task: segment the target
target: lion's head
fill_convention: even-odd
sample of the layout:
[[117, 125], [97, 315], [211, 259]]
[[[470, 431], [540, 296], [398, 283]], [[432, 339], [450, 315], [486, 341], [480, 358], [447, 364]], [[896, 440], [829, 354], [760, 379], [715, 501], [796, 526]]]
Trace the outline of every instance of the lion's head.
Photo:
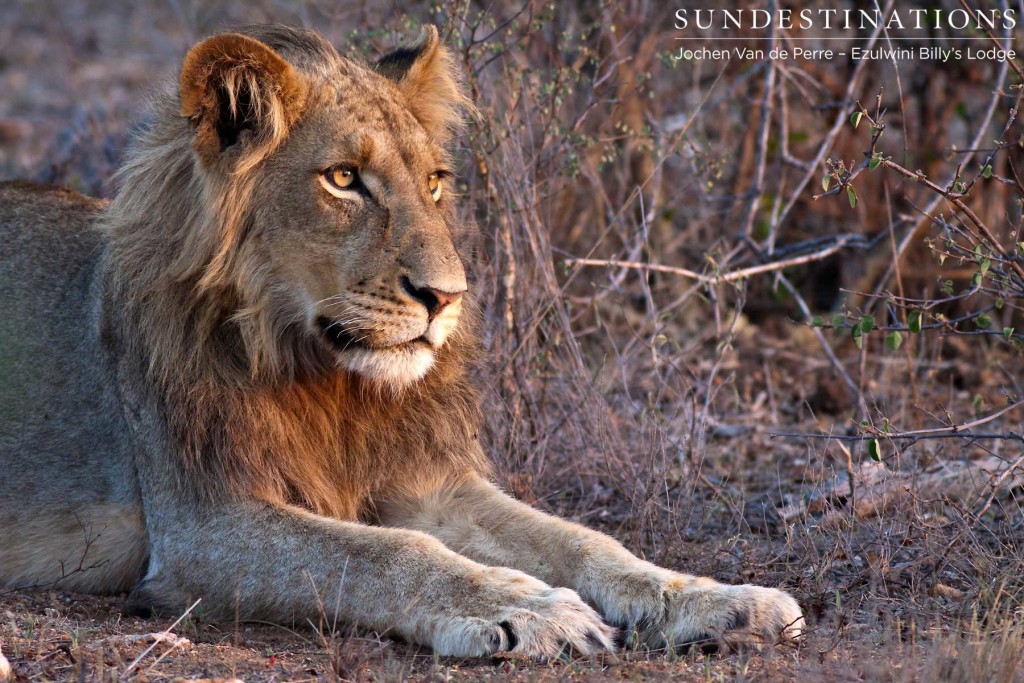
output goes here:
[[[254, 27], [239, 33], [219, 34], [200, 43], [185, 56], [177, 93], [158, 107], [157, 120], [121, 173], [124, 184], [111, 215], [121, 217], [120, 235], [136, 249], [165, 249], [171, 231], [171, 253], [160, 271], [159, 256], [144, 262], [135, 283], [149, 281], [151, 288], [188, 287], [188, 324], [203, 335], [202, 343], [230, 344], [232, 335], [241, 340], [233, 357], [236, 368], [254, 374], [337, 367], [383, 385], [404, 387], [424, 377], [456, 330], [468, 283], [455, 238], [462, 232], [456, 217], [447, 144], [467, 104], [456, 70], [434, 27], [427, 27], [418, 45], [392, 53], [370, 67], [345, 58], [316, 33], [281, 27]], [[137, 225], [154, 206], [165, 206], [173, 221], [145, 247]], [[166, 344], [174, 349], [190, 345], [180, 339]]]

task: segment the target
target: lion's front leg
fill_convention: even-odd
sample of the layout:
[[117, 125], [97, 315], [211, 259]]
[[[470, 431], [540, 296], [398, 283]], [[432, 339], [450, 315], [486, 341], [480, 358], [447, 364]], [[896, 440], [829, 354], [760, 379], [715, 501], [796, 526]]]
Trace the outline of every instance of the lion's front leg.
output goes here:
[[452, 551], [435, 538], [415, 531], [379, 528], [321, 517], [300, 509], [249, 501], [196, 510], [184, 507], [150, 520], [151, 558], [148, 574], [129, 600], [135, 608], [177, 613], [200, 597], [204, 614], [211, 619], [259, 618], [279, 622], [325, 619], [366, 627], [429, 646], [442, 655], [483, 656], [506, 650], [546, 660], [568, 648], [585, 655], [612, 648], [613, 630], [572, 590], [554, 587], [514, 569], [484, 566]]
[[598, 578], [583, 598], [595, 604], [608, 621], [624, 626], [627, 646], [656, 648], [694, 644], [770, 643], [798, 637], [804, 628], [802, 613], [793, 597], [778, 589], [749, 585], [725, 585], [708, 578], [692, 576], [664, 569], [633, 557], [633, 562], [614, 560], [592, 574]]
[[805, 626], [797, 601], [781, 590], [749, 585], [733, 586], [660, 568], [633, 555], [611, 537], [538, 511], [506, 495], [487, 482], [477, 479], [439, 486], [424, 495], [398, 497], [380, 506], [383, 523], [415, 529], [434, 535], [453, 550], [484, 563], [518, 569], [550, 583], [575, 589], [583, 599], [597, 608], [609, 623], [625, 628], [627, 645], [654, 647], [705, 642], [728, 643], [742, 641], [769, 642], [799, 636]]

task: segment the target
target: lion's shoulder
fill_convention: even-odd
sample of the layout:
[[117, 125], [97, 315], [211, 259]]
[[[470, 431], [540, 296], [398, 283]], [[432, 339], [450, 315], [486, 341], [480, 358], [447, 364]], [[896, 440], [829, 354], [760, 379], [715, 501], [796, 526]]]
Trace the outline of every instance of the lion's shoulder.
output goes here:
[[22, 180], [0, 182], [0, 252], [22, 249], [31, 245], [43, 246], [49, 243], [58, 243], [75, 248], [80, 240], [92, 241], [96, 238], [89, 234], [100, 212], [110, 202], [90, 197], [65, 187]]
[[94, 212], [100, 210], [107, 205], [108, 201], [90, 197], [67, 187], [19, 179], [19, 180], [0, 181], [0, 200], [5, 212], [5, 216], [9, 218], [11, 210], [42, 210], [48, 212], [61, 209]]
[[20, 308], [38, 304], [39, 297], [56, 301], [65, 296], [66, 282], [95, 262], [104, 242], [104, 236], [96, 227], [107, 202], [84, 195], [68, 188], [25, 181], [0, 182], [0, 278], [6, 285], [2, 298], [6, 307]]

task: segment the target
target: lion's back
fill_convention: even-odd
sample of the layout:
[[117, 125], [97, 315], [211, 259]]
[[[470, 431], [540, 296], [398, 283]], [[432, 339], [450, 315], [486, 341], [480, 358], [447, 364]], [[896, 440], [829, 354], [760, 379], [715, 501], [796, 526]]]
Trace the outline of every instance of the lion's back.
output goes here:
[[111, 567], [120, 579], [102, 570], [63, 582], [67, 587], [90, 590], [123, 589], [141, 561], [141, 515], [116, 392], [106, 374], [100, 331], [101, 295], [96, 277], [106, 240], [95, 225], [105, 203], [64, 188], [19, 181], [0, 183], [0, 493], [0, 585], [50, 582], [53, 568], [73, 561], [90, 529], [107, 528], [103, 539], [93, 542], [89, 555], [109, 551], [107, 540], [119, 542], [128, 556], [114, 557]]
[[[77, 252], [79, 258], [84, 257], [81, 247], [94, 248], [100, 244], [100, 233], [93, 228], [98, 214], [108, 202], [87, 196], [64, 187], [21, 180], [0, 182], [0, 268], [6, 269], [33, 264], [44, 270], [48, 261]], [[54, 272], [48, 272], [49, 279], [57, 279]]]
[[66, 188], [23, 181], [0, 182], [0, 282], [4, 283], [0, 294], [5, 305], [20, 308], [27, 305], [36, 307], [41, 303], [56, 304], [46, 300], [66, 295], [68, 274], [79, 271], [93, 261], [101, 246], [101, 235], [94, 227], [96, 217], [106, 203]]
[[0, 183], [0, 448], [15, 429], [22, 431], [38, 419], [36, 412], [43, 406], [36, 400], [46, 394], [47, 385], [54, 383], [64, 384], [69, 377], [80, 373], [75, 365], [81, 361], [88, 323], [84, 318], [90, 314], [90, 284], [102, 247], [102, 237], [93, 226], [103, 203], [67, 189], [21, 181]]

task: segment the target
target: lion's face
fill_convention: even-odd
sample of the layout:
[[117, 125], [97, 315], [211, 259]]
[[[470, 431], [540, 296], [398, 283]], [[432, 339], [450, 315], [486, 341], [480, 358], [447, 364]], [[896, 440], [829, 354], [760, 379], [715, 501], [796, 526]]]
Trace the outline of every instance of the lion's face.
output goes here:
[[263, 285], [286, 294], [278, 304], [292, 307], [291, 314], [344, 369], [390, 384], [404, 384], [420, 379], [431, 367], [434, 356], [456, 328], [467, 283], [463, 264], [455, 249], [449, 226], [455, 219], [447, 181], [451, 176], [445, 156], [407, 109], [377, 94], [390, 85], [380, 75], [364, 72], [365, 81], [378, 87], [377, 93], [364, 88], [364, 81], [350, 80], [336, 89], [342, 96], [329, 99], [297, 124], [267, 165], [268, 181], [255, 190], [256, 216], [248, 239], [254, 259], [271, 263], [273, 280]]
[[[322, 55], [315, 69], [273, 64], [294, 80], [286, 85], [302, 93], [301, 113], [288, 123], [271, 152], [261, 157], [258, 181], [252, 183], [249, 214], [235, 260], [244, 276], [239, 285], [244, 308], [270, 319], [282, 344], [298, 337], [332, 359], [336, 366], [387, 386], [403, 386], [421, 379], [431, 368], [436, 355], [456, 329], [467, 286], [465, 269], [453, 242], [452, 229], [456, 220], [450, 185], [451, 171], [439, 136], [409, 98], [405, 81], [341, 58]], [[220, 157], [231, 153], [232, 147], [255, 143], [255, 134], [244, 128], [226, 137], [222, 120], [216, 123]], [[211, 53], [219, 60], [229, 50], [259, 51], [239, 36], [226, 47], [219, 43]], [[439, 50], [434, 32], [418, 50]], [[405, 73], [412, 73], [423, 56], [413, 53]]]

